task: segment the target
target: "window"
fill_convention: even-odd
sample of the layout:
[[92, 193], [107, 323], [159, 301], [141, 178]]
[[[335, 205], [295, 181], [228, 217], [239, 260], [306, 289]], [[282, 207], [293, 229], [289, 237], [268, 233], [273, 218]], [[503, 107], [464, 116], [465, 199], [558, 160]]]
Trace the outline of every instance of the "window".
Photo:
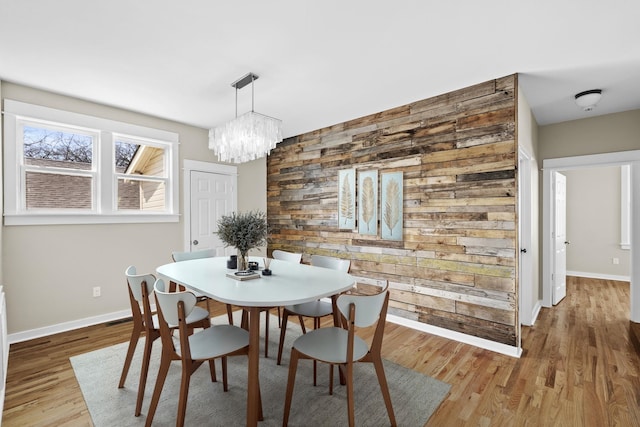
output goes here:
[[5, 225], [135, 222], [177, 222], [177, 186], [178, 136], [174, 133], [9, 100], [5, 100]]

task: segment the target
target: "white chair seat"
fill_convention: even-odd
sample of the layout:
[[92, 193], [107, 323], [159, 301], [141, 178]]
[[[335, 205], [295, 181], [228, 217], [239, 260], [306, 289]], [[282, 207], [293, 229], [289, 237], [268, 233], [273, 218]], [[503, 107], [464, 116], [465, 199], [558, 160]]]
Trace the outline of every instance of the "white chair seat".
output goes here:
[[189, 337], [189, 344], [192, 360], [205, 360], [222, 356], [246, 347], [249, 343], [249, 335], [248, 331], [233, 325], [217, 325], [195, 333]]
[[333, 313], [332, 304], [327, 302], [321, 301], [313, 301], [311, 302], [287, 306], [284, 308], [296, 315], [301, 315], [307, 317], [322, 317], [327, 316]]
[[[186, 320], [188, 324], [201, 321], [205, 319], [211, 315], [206, 309], [199, 307], [194, 307], [193, 311], [188, 315]], [[157, 314], [153, 314], [152, 318], [153, 324], [153, 328], [159, 330], [160, 326], [159, 321]], [[177, 327], [177, 325], [170, 325], [170, 327]]]
[[[346, 363], [348, 331], [341, 328], [333, 327], [327, 327], [314, 330], [307, 333], [294, 340], [293, 347], [302, 353], [314, 359], [329, 363]], [[353, 350], [354, 362], [361, 359], [368, 353], [368, 346], [366, 342], [357, 336], [354, 336], [354, 345]]]
[[187, 324], [193, 323], [207, 318], [211, 316], [210, 315], [209, 311], [201, 307], [195, 306], [197, 307], [194, 307], [191, 313], [187, 316], [186, 321]]

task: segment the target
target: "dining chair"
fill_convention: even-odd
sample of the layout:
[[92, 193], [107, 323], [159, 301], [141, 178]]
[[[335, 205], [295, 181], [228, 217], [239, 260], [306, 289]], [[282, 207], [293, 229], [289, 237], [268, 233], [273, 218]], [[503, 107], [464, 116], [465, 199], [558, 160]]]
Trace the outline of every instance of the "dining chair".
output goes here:
[[[174, 262], [178, 262], [195, 259], [207, 258], [214, 257], [216, 254], [214, 249], [205, 249], [188, 252], [182, 252], [176, 251], [172, 252], [172, 258]], [[206, 301], [207, 310], [210, 310], [209, 301], [208, 297], [197, 292], [198, 291], [191, 290], [191, 292], [195, 294], [199, 302], [200, 301]], [[229, 324], [233, 324], [233, 310], [231, 305], [227, 303], [226, 307]]]
[[[282, 349], [288, 316], [292, 315], [296, 315], [300, 316], [302, 332], [306, 334], [306, 328], [301, 316], [314, 318], [314, 328], [320, 327], [320, 318], [333, 314], [333, 308], [331, 303], [323, 301], [312, 301], [312, 302], [286, 306], [284, 307], [283, 318], [283, 326], [281, 332], [278, 360], [278, 364], [280, 364]], [[312, 255], [311, 260], [311, 265], [321, 267], [348, 272], [350, 268], [350, 260], [342, 259], [333, 257], [318, 255]]]
[[300, 263], [302, 258], [302, 254], [300, 253], [286, 252], [288, 251], [278, 250], [273, 250], [272, 255], [274, 259], [287, 261], [296, 263]]
[[[322, 318], [333, 314], [333, 308], [332, 303], [318, 300], [311, 302], [293, 305], [285, 306], [282, 315], [282, 323], [280, 335], [277, 363], [280, 366], [286, 331], [288, 317], [291, 315], [298, 316], [303, 334], [306, 334], [306, 329], [303, 318], [308, 317], [313, 319], [314, 329], [318, 329]], [[350, 260], [320, 255], [312, 255], [311, 260], [311, 265], [326, 268], [348, 272], [350, 267]], [[316, 383], [316, 365], [314, 362], [314, 386]]]
[[[285, 400], [283, 426], [287, 426], [289, 417], [298, 363], [299, 359], [308, 359], [328, 363], [330, 367], [330, 395], [333, 388], [333, 366], [338, 365], [340, 369], [346, 370], [348, 421], [350, 427], [355, 426], [354, 405], [353, 366], [355, 362], [368, 362], [374, 365], [378, 380], [389, 419], [392, 426], [397, 426], [381, 356], [381, 349], [389, 297], [388, 282], [380, 293], [373, 295], [357, 295], [343, 294], [337, 297], [336, 304], [343, 320], [346, 324], [346, 328], [336, 327], [329, 327], [317, 329], [302, 335], [294, 341], [291, 352], [291, 356]], [[369, 327], [376, 324], [374, 335], [370, 345], [356, 334], [356, 329]]]
[[[272, 255], [273, 259], [284, 260], [290, 262], [300, 263], [302, 258], [302, 254], [293, 253], [280, 250], [273, 250]], [[268, 356], [269, 326], [270, 312], [273, 307], [261, 307], [259, 311], [265, 313], [265, 334], [264, 355], [266, 359]], [[248, 329], [248, 310], [243, 310], [241, 325], [243, 328]], [[281, 327], [281, 307], [277, 307], [278, 327]]]
[[[144, 331], [145, 339], [136, 404], [134, 415], [139, 416], [141, 412], [153, 342], [160, 337], [159, 323], [157, 314], [153, 313], [150, 304], [150, 296], [153, 292], [153, 286], [156, 279], [153, 274], [137, 274], [135, 266], [129, 266], [125, 272], [127, 280], [130, 303], [132, 312], [133, 328], [118, 387], [123, 389], [136, 347], [141, 335]], [[200, 327], [209, 322], [209, 311], [199, 307], [193, 311], [187, 319], [187, 323], [190, 328]]]
[[[272, 256], [274, 259], [286, 261], [296, 263], [300, 263], [302, 259], [302, 254], [298, 253], [290, 252], [276, 249], [272, 251]], [[281, 307], [277, 307], [278, 315], [278, 323], [279, 329], [281, 326], [281, 317], [282, 319]], [[300, 322], [304, 321], [301, 316], [299, 318]]]
[[[228, 392], [227, 365], [227, 356], [248, 355], [249, 345], [249, 333], [242, 328], [232, 325], [205, 325], [203, 329], [191, 333], [186, 320], [192, 311], [196, 309], [197, 298], [191, 291], [171, 292], [166, 292], [163, 279], [157, 279], [154, 286], [156, 298], [158, 305], [158, 314], [162, 344], [162, 352], [158, 374], [145, 425], [150, 427], [152, 423], [169, 369], [172, 361], [181, 361], [181, 380], [178, 398], [178, 410], [176, 424], [179, 427], [184, 425], [191, 376], [204, 362], [208, 362], [212, 381], [216, 381], [214, 360], [219, 357], [222, 361], [223, 390]], [[170, 325], [177, 325], [179, 333], [179, 345], [175, 344], [173, 331]], [[263, 420], [261, 398], [258, 390], [259, 419]]]

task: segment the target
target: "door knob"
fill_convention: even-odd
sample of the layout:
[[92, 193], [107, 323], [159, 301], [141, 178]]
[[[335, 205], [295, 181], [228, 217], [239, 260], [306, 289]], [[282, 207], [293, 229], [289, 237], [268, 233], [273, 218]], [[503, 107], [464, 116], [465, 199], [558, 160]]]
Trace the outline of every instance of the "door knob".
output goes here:
[[194, 240], [192, 243], [194, 244], [192, 245], [198, 245], [199, 244], [198, 240]]
[[522, 253], [527, 253], [527, 249], [525, 248], [524, 248], [519, 251]]
[[570, 243], [570, 241], [565, 241], [564, 243], [565, 245], [569, 245]]

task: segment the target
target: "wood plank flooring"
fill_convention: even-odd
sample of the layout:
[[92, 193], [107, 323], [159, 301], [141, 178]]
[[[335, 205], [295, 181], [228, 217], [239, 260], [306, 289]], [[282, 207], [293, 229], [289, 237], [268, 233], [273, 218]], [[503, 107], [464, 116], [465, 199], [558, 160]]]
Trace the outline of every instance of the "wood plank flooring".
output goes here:
[[[542, 309], [535, 326], [523, 328], [523, 357], [517, 359], [388, 323], [383, 344], [383, 357], [451, 384], [451, 393], [428, 422], [427, 426], [640, 426], [640, 382], [638, 376], [640, 358], [630, 339], [629, 304], [629, 283], [568, 277], [568, 296], [554, 309]], [[3, 426], [92, 426], [91, 420], [69, 361], [70, 356], [126, 341], [130, 335], [131, 322], [103, 324], [12, 345], [10, 353]], [[224, 314], [222, 305], [212, 304], [212, 315]], [[104, 386], [117, 387], [118, 378], [114, 378], [113, 384]]]

